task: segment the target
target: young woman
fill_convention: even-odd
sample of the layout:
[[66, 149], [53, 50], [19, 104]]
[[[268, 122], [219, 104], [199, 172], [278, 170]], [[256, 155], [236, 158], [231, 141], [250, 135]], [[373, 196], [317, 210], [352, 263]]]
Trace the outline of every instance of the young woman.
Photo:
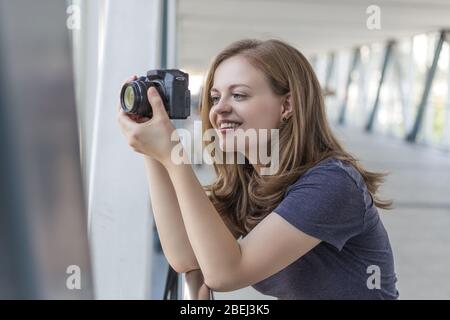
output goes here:
[[150, 88], [147, 95], [155, 113], [152, 119], [131, 117], [119, 110], [118, 122], [131, 147], [137, 152], [144, 154], [155, 221], [166, 257], [175, 271], [184, 272], [201, 269], [206, 286], [215, 291], [230, 291], [251, 285], [262, 293], [284, 299], [394, 299], [398, 298], [393, 256], [387, 233], [379, 217], [377, 208], [389, 209], [391, 203], [378, 199], [376, 192], [383, 179], [382, 174], [367, 171], [342, 147], [334, 136], [327, 122], [321, 88], [308, 61], [298, 50], [279, 40], [243, 40], [233, 43], [216, 56], [208, 71], [202, 97], [201, 110], [204, 130], [212, 128], [218, 131], [223, 152], [227, 152], [226, 139], [241, 130], [279, 129], [279, 165], [276, 174], [261, 175], [262, 163], [248, 163], [248, 144], [243, 152], [247, 160], [245, 164], [213, 164], [218, 177], [213, 184], [203, 189], [189, 164], [175, 164], [171, 159], [171, 150], [178, 144], [170, 139], [174, 129], [156, 90]]

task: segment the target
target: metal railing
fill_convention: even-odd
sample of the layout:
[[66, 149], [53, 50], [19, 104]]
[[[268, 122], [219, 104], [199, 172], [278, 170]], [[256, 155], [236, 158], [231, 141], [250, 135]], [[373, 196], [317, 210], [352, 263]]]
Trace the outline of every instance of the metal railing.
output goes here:
[[193, 270], [186, 273], [179, 274], [169, 266], [166, 281], [163, 298], [165, 300], [214, 300], [214, 295], [212, 290], [205, 285], [203, 275], [200, 269]]

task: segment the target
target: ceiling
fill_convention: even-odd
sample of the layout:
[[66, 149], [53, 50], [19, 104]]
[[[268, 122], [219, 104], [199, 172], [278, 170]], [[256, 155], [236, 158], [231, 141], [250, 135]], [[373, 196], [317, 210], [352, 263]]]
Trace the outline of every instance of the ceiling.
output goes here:
[[[214, 55], [231, 42], [246, 37], [254, 37], [262, 39], [275, 38], [287, 41], [295, 46], [306, 55], [311, 55], [385, 40], [391, 38], [402, 38], [420, 33], [450, 28], [450, 0], [432, 0], [428, 1], [408, 0], [384, 0], [380, 1], [354, 0], [245, 0], [178, 0], [177, 17], [178, 47], [178, 60], [180, 67], [191, 72], [203, 72]], [[368, 30], [366, 23], [371, 14], [365, 12], [370, 5], [377, 5], [380, 9], [381, 30]]]

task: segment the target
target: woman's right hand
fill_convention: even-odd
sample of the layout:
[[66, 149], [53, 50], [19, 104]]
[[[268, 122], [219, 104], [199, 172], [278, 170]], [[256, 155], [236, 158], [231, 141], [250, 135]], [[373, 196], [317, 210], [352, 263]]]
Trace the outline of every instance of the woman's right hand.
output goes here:
[[[138, 115], [132, 114], [127, 114], [128, 117], [134, 121], [138, 123], [141, 123], [149, 120], [149, 118]], [[137, 79], [137, 75], [133, 75], [126, 80], [123, 85], [124, 85]], [[117, 112], [122, 112], [121, 104], [120, 100], [117, 108]], [[150, 162], [156, 161], [155, 162], [157, 161], [148, 156], [145, 157], [147, 157], [149, 162]]]

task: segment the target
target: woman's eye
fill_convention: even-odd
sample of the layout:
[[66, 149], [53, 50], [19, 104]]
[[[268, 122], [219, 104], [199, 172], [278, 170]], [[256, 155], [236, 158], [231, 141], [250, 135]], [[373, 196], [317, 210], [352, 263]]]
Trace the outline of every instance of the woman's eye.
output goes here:
[[233, 98], [238, 101], [244, 99], [245, 97], [245, 95], [239, 94], [233, 94]]
[[220, 97], [211, 97], [211, 102], [214, 104], [218, 103], [220, 99]]

